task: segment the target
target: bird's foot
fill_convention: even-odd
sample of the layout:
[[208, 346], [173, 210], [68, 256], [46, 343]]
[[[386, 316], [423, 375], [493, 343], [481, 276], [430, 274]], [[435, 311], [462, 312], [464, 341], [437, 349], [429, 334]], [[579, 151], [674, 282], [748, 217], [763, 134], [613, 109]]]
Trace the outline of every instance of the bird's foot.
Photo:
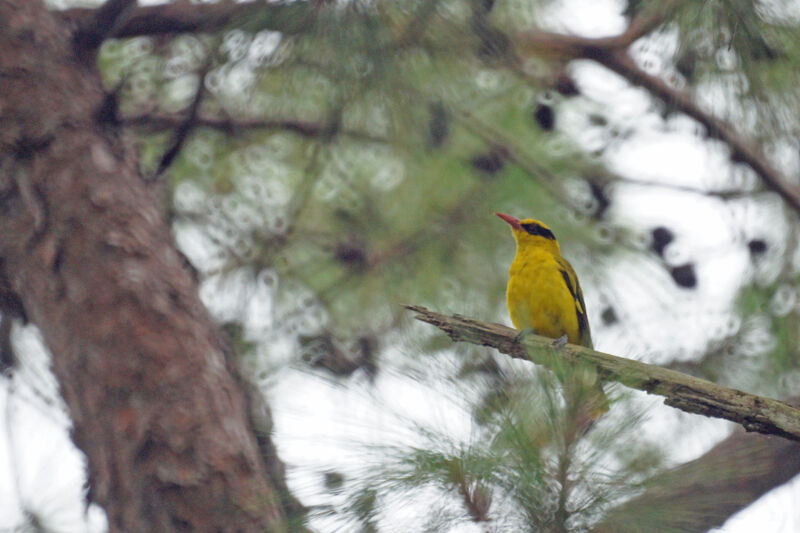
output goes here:
[[568, 336], [565, 334], [560, 337], [552, 342], [552, 346], [557, 349], [561, 349], [562, 348], [566, 345], [568, 340]]

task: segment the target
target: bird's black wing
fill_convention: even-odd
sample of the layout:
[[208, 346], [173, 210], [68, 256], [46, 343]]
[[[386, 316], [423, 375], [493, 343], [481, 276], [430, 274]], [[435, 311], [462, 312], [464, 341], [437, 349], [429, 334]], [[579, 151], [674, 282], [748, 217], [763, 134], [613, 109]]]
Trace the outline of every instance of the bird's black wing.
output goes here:
[[571, 295], [572, 295], [576, 312], [580, 338], [580, 344], [589, 348], [593, 348], [592, 338], [585, 305], [581, 288], [576, 273], [568, 261], [562, 257], [557, 258], [559, 266], [560, 272]]

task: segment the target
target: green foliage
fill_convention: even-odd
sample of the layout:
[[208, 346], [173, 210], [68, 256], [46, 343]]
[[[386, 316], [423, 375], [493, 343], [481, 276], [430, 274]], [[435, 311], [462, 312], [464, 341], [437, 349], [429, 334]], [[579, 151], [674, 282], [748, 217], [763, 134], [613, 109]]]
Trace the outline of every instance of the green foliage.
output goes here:
[[768, 286], [751, 286], [741, 291], [738, 304], [739, 311], [744, 318], [742, 326], [733, 339], [729, 340], [733, 347], [729, 358], [731, 366], [738, 369], [738, 386], [746, 385], [748, 389], [757, 390], [763, 394], [774, 395], [779, 391], [786, 396], [796, 396], [800, 390], [797, 379], [800, 369], [800, 361], [796, 348], [798, 341], [798, 314], [794, 309], [796, 297], [793, 286], [782, 280]]
[[[662, 450], [643, 443], [636, 433], [641, 414], [628, 411], [626, 420], [602, 423], [583, 439], [574, 440], [575, 425], [565, 408], [559, 380], [547, 371], [533, 373], [507, 368], [501, 379], [485, 375], [462, 380], [460, 386], [465, 389], [475, 385], [474, 379], [493, 382], [493, 388], [501, 390], [502, 400], [493, 407], [493, 415], [476, 426], [467, 440], [458, 440], [445, 434], [421, 427], [416, 430], [423, 440], [418, 446], [395, 446], [362, 450], [364, 458], [379, 461], [368, 466], [369, 473], [344, 486], [351, 504], [340, 508], [340, 518], [364, 524], [363, 502], [368, 496], [371, 513], [375, 511], [374, 501], [391, 501], [399, 494], [424, 494], [425, 503], [420, 507], [428, 511], [418, 519], [434, 521], [443, 507], [450, 509], [449, 523], [490, 521], [498, 527], [519, 531], [541, 531], [559, 528], [559, 520], [568, 519], [567, 530], [584, 531], [601, 517], [605, 508], [639, 490], [639, 484], [662, 466]], [[565, 477], [560, 477], [559, 465], [565, 465]]]

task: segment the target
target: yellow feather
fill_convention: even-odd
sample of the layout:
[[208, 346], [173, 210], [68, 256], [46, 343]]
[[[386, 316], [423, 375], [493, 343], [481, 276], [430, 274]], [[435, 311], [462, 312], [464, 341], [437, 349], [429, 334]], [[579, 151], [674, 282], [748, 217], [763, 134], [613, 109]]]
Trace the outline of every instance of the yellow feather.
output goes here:
[[[570, 343], [592, 347], [591, 335], [586, 317], [586, 310], [581, 289], [575, 271], [567, 260], [561, 255], [556, 239], [538, 235], [532, 235], [525, 230], [511, 227], [518, 247], [510, 269], [507, 291], [507, 304], [512, 321], [517, 329], [531, 329], [538, 334], [556, 339], [566, 334]], [[519, 221], [522, 226], [533, 225], [552, 233], [546, 225], [532, 218]]]
[[[510, 225], [516, 242], [516, 254], [510, 268], [507, 290], [507, 303], [510, 316], [515, 327], [520, 330], [532, 329], [537, 334], [556, 339], [566, 335], [568, 342], [593, 348], [592, 340], [583, 295], [576, 273], [568, 261], [562, 256], [558, 242], [549, 227], [539, 221], [532, 219], [518, 220], [510, 215], [497, 214]], [[587, 399], [588, 417], [593, 420], [608, 409], [608, 401], [599, 383], [594, 383]]]

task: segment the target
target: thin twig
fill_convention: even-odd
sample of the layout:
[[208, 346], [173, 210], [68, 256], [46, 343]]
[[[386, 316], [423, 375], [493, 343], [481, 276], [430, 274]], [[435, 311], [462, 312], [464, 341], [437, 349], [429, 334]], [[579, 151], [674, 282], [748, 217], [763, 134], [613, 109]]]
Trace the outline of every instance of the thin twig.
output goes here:
[[205, 94], [205, 78], [211, 65], [210, 58], [198, 73], [198, 85], [194, 96], [183, 121], [178, 126], [175, 130], [172, 137], [169, 148], [163, 154], [155, 173], [156, 178], [162, 174], [171, 164], [182, 149], [188, 137], [192, 130], [197, 124], [197, 118], [201, 103]]
[[[199, 114], [193, 121], [194, 127], [203, 127], [217, 130], [231, 134], [235, 134], [240, 131], [255, 130], [285, 130], [305, 137], [314, 138], [323, 136], [330, 132], [330, 125], [324, 122], [310, 121], [295, 119], [245, 118], [236, 118]], [[146, 113], [121, 118], [121, 124], [125, 126], [142, 128], [153, 132], [175, 129], [186, 121], [186, 113], [159, 114]], [[363, 131], [344, 129], [336, 134], [359, 140], [380, 143], [385, 143], [390, 140], [385, 137], [376, 136]]]

